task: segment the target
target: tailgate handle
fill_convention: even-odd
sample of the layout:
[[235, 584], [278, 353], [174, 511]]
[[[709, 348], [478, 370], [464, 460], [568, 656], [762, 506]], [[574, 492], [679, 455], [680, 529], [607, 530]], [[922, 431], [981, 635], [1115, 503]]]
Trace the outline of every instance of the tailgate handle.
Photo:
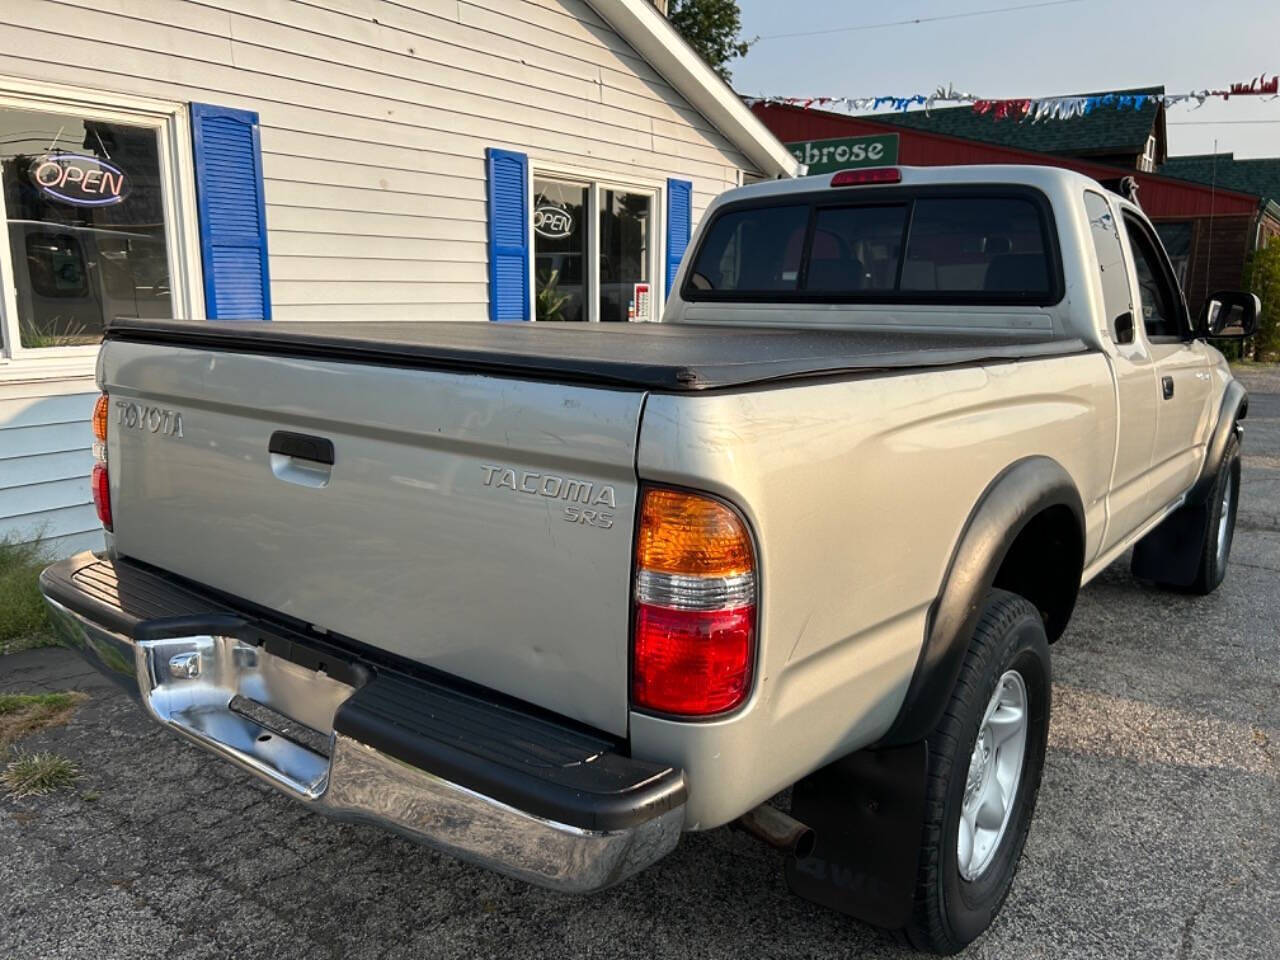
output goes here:
[[330, 466], [334, 465], [334, 447], [333, 442], [325, 438], [285, 431], [276, 431], [271, 436], [268, 449], [270, 453], [283, 455], [291, 458]]

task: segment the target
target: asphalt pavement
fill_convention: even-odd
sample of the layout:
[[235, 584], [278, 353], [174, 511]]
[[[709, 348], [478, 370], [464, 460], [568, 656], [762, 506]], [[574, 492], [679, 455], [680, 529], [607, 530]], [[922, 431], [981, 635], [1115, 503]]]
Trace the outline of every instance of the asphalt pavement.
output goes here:
[[[0, 958], [443, 957], [823, 957], [894, 958], [912, 956], [870, 928], [789, 896], [777, 855], [741, 833], [723, 829], [685, 837], [677, 851], [645, 873], [601, 895], [576, 899], [548, 893], [454, 861], [376, 829], [325, 820], [154, 726], [124, 697], [62, 650], [0, 658], [0, 689], [86, 689], [93, 695], [67, 727], [37, 734], [22, 746], [69, 755], [84, 772], [76, 790], [35, 800], [0, 800]], [[1230, 569], [1223, 587], [1206, 599], [1150, 591], [1130, 579], [1125, 558], [1085, 589], [1068, 633], [1054, 648], [1055, 704], [1045, 777], [1024, 860], [1003, 913], [965, 957], [1012, 959], [1280, 958], [1280, 373], [1242, 375], [1253, 394], [1245, 444], [1242, 506]]]

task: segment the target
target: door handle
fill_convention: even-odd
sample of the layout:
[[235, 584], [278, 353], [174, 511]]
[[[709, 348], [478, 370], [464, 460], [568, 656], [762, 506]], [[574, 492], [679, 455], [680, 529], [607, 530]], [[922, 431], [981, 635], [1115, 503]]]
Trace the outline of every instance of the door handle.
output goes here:
[[322, 489], [328, 485], [335, 460], [333, 442], [325, 438], [284, 431], [275, 431], [270, 438], [268, 447], [271, 472], [279, 479], [302, 486]]
[[333, 442], [325, 438], [284, 431], [275, 431], [270, 438], [268, 448], [269, 453], [282, 455], [295, 459], [331, 466], [334, 462], [334, 447]]
[[1166, 375], [1162, 377], [1162, 386], [1163, 398], [1167, 400], [1173, 398], [1175, 390], [1174, 387], [1174, 377]]

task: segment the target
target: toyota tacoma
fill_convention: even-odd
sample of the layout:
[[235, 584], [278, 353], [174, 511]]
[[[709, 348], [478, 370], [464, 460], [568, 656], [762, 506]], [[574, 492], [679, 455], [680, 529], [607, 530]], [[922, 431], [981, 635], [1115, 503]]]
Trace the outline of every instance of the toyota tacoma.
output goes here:
[[891, 930], [919, 949], [954, 953], [987, 928], [1009, 891], [1036, 804], [1051, 708], [1050, 644], [1064, 636], [1080, 587], [1129, 551], [1135, 576], [1161, 588], [1207, 595], [1225, 577], [1236, 516], [1246, 395], [1209, 339], [1249, 336], [1260, 306], [1251, 294], [1217, 292], [1193, 318], [1153, 227], [1134, 200], [1075, 173], [1042, 166], [859, 169], [735, 189], [711, 204], [675, 278], [662, 323], [594, 324], [112, 322], [100, 355], [93, 489], [108, 548], [50, 566], [40, 582], [65, 638], [129, 689], [154, 720], [320, 812], [374, 823], [488, 868], [560, 891], [588, 893], [621, 881], [672, 851], [683, 833], [735, 823], [785, 851], [786, 882], [801, 896]]

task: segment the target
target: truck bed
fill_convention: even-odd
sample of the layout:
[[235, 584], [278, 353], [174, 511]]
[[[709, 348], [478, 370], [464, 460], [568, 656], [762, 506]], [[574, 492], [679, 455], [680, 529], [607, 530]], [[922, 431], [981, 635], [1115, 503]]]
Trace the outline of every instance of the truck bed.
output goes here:
[[740, 387], [788, 379], [854, 374], [871, 371], [952, 366], [1084, 353], [1089, 348], [1079, 339], [1063, 339], [1039, 330], [996, 336], [979, 332], [899, 332], [770, 328], [714, 324], [504, 324], [473, 322], [192, 322], [122, 318], [109, 323], [107, 339], [269, 355], [444, 370], [464, 370], [531, 379], [665, 391], [694, 391]]

